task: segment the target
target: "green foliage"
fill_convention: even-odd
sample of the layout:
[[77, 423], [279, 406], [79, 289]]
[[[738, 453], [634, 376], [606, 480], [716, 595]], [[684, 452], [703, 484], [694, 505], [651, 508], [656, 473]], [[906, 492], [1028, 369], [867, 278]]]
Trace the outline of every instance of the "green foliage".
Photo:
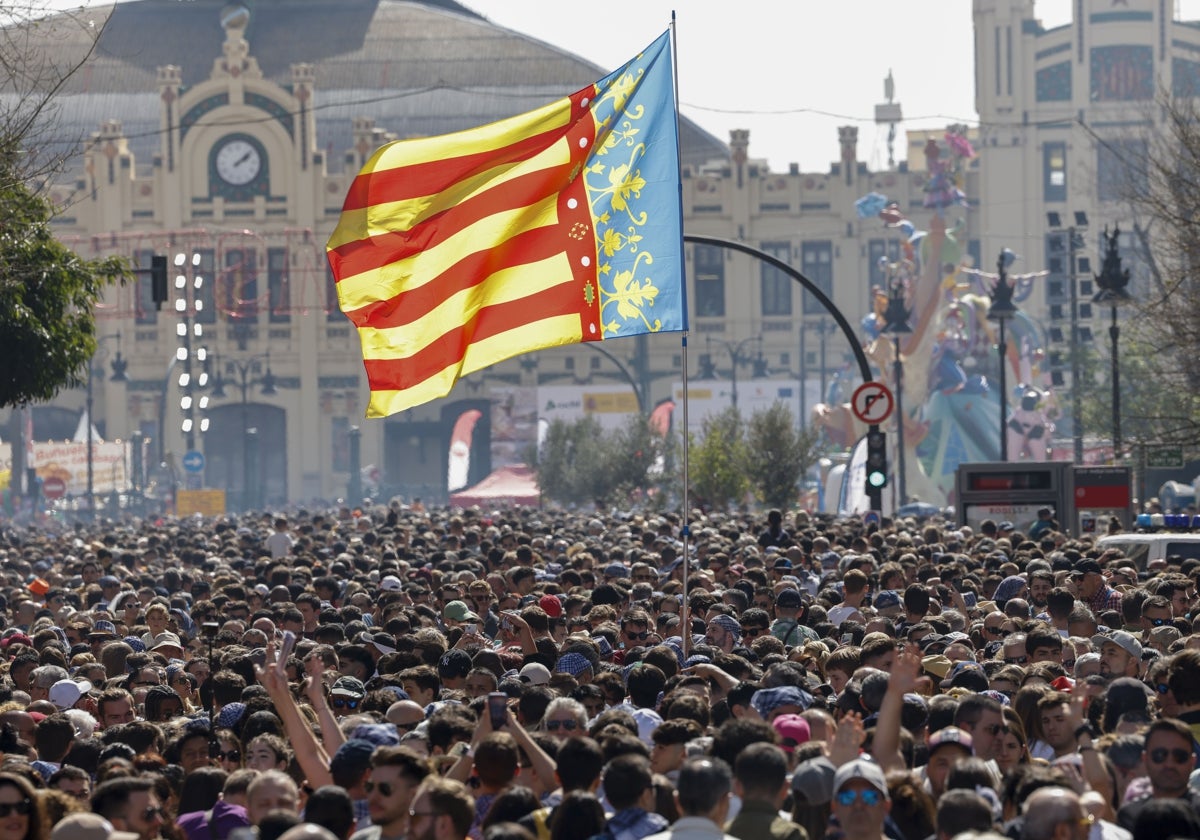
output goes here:
[[796, 502], [799, 492], [798, 482], [816, 459], [819, 434], [811, 429], [797, 430], [794, 415], [783, 403], [776, 404], [751, 416], [746, 433], [745, 471], [753, 484], [757, 498], [768, 507], [786, 509]]
[[[665, 440], [649, 428], [646, 416], [632, 416], [623, 428], [605, 433], [590, 415], [571, 423], [558, 420], [551, 423], [541, 450], [529, 459], [536, 465], [543, 495], [562, 504], [627, 504], [659, 509], [678, 505], [682, 483], [681, 436], [672, 434]], [[688, 434], [690, 503], [718, 511], [741, 505], [752, 492], [766, 506], [785, 508], [795, 504], [800, 479], [816, 458], [818, 434], [811, 430], [796, 431], [794, 414], [779, 403], [744, 420], [734, 407], [705, 420], [700, 438]]]
[[[1122, 330], [1118, 346], [1120, 393], [1121, 434], [1125, 452], [1134, 444], [1158, 444], [1180, 446], [1190, 450], [1195, 444], [1195, 435], [1200, 416], [1200, 397], [1178, 381], [1179, 371], [1166, 371], [1155, 347], [1139, 336], [1140, 329]], [[1086, 393], [1082, 403], [1084, 427], [1089, 435], [1108, 441], [1112, 435], [1111, 343], [1106, 341], [1096, 348], [1103, 352], [1097, 356], [1095, 387]]]
[[126, 279], [125, 261], [115, 258], [85, 260], [53, 238], [49, 224], [50, 206], [21, 182], [13, 179], [11, 170], [0, 170], [0, 408], [53, 398], [63, 387], [79, 384], [96, 347], [94, 309], [106, 285]]
[[703, 436], [700, 442], [689, 441], [690, 455], [689, 480], [697, 503], [714, 510], [722, 510], [742, 502], [751, 486], [746, 470], [746, 437], [743, 421], [738, 409], [731, 407], [718, 414], [707, 418], [702, 425]]
[[591, 415], [572, 423], [556, 420], [550, 424], [545, 440], [534, 460], [542, 493], [547, 497], [564, 504], [594, 504], [601, 507], [620, 502], [627, 502], [643, 495], [650, 482], [648, 472], [663, 454], [664, 441], [650, 429], [646, 416], [638, 415], [631, 416], [624, 427], [607, 433]]

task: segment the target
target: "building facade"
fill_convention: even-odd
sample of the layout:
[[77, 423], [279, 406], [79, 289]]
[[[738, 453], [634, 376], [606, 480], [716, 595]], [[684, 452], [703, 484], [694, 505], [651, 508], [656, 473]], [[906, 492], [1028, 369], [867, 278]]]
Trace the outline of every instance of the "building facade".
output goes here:
[[[1027, 270], [1048, 269], [1042, 293], [1028, 303], [1048, 331], [1048, 372], [1054, 384], [1070, 384], [1068, 348], [1072, 341], [1072, 286], [1074, 282], [1076, 340], [1091, 343], [1095, 318], [1108, 315], [1092, 305], [1093, 273], [1101, 269], [1103, 228], [1120, 224], [1123, 261], [1133, 271], [1132, 294], [1145, 291], [1148, 277], [1133, 236], [1133, 216], [1126, 198], [1164, 113], [1154, 103], [1162, 93], [1177, 98], [1193, 98], [1200, 89], [1200, 24], [1177, 19], [1172, 0], [1073, 0], [1071, 23], [1048, 29], [1038, 21], [1033, 0], [974, 0], [976, 51], [976, 104], [980, 122], [979, 227], [983, 253], [992, 255], [1005, 246], [1023, 255]], [[1078, 235], [1074, 255], [1066, 234], [1073, 227]]]

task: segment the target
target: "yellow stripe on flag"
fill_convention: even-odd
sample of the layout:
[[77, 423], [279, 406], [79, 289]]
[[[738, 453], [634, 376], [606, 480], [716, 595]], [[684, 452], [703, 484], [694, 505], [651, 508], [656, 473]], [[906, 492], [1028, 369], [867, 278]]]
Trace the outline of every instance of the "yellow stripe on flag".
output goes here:
[[442, 136], [395, 141], [380, 148], [364, 165], [364, 171], [385, 171], [393, 168], [445, 161], [452, 158], [500, 150], [518, 141], [568, 125], [571, 114], [571, 101], [564, 97], [536, 110], [498, 121], [480, 127]]
[[[452, 364], [433, 376], [402, 391], [386, 390], [373, 390], [367, 412], [367, 417], [385, 417], [441, 397], [450, 391], [458, 378], [514, 356], [535, 350], [578, 343], [582, 341], [578, 315], [570, 314], [543, 319], [471, 344], [462, 365]], [[542, 343], [531, 342], [530, 335], [547, 337]]]
[[423, 221], [489, 189], [494, 189], [522, 176], [541, 170], [567, 165], [570, 161], [570, 147], [567, 139], [563, 138], [538, 154], [527, 160], [503, 164], [456, 183], [440, 193], [392, 202], [383, 202], [364, 208], [344, 212], [334, 233], [327, 245], [327, 249], [335, 249], [349, 242], [397, 231], [408, 230]]
[[[569, 260], [565, 253], [559, 253], [538, 262], [520, 265], [498, 271], [476, 285], [452, 296], [419, 320], [405, 326], [380, 329], [365, 327], [359, 329], [364, 359], [405, 359], [441, 338], [447, 331], [470, 321], [478, 311], [486, 307], [525, 299], [549, 288], [571, 280], [572, 276]], [[576, 313], [573, 317], [575, 334], [579, 334], [579, 318]]]
[[558, 223], [557, 194], [532, 205], [495, 214], [463, 229], [437, 245], [411, 257], [342, 280], [336, 285], [342, 311], [352, 311], [381, 300], [386, 300], [402, 292], [420, 287], [436, 279], [467, 254], [483, 249], [497, 247], [513, 235]]

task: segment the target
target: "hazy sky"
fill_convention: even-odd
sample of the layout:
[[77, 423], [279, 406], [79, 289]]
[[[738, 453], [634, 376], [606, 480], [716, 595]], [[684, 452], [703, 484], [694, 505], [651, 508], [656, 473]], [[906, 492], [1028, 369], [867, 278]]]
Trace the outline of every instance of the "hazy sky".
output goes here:
[[[578, 0], [458, 0], [495, 23], [566, 49], [610, 70], [620, 66], [668, 26], [672, 10], [676, 11], [680, 96], [683, 113], [726, 142], [732, 128], [749, 128], [751, 157], [766, 158], [777, 171], [796, 161], [806, 171], [822, 171], [838, 158], [837, 126], [859, 126], [859, 158], [880, 169], [886, 162], [886, 129], [874, 124], [874, 106], [884, 101], [884, 77], [893, 72], [896, 96], [905, 117], [895, 148], [902, 160], [904, 128], [942, 128], [950, 122], [975, 123], [973, 92], [973, 32], [970, 0], [676, 0], [610, 0], [595, 4]], [[1072, 0], [1036, 0], [1035, 13], [1047, 27], [1069, 22]], [[1200, 0], [1178, 0], [1183, 18], [1200, 20]], [[79, 7], [79, 0], [47, 0], [56, 7]]]
[[[973, 68], [973, 30], [970, 0], [700, 0], [608, 0], [587, 12], [591, 4], [564, 0], [458, 0], [498, 24], [565, 48], [610, 70], [620, 66], [668, 25], [672, 9], [676, 10], [680, 96], [683, 113], [726, 142], [731, 128], [750, 128], [750, 157], [766, 157], [775, 171], [797, 161], [805, 171], [822, 171], [838, 158], [837, 126], [859, 126], [859, 158], [880, 169], [886, 162], [886, 129], [874, 124], [874, 105], [885, 101], [883, 80], [892, 69], [896, 95], [906, 119], [895, 147], [900, 160], [904, 155], [903, 128], [942, 128], [950, 122], [975, 123]], [[1034, 13], [1048, 28], [1069, 22], [1072, 0], [1037, 0]], [[1200, 19], [1200, 0], [1181, 0], [1183, 18]]]

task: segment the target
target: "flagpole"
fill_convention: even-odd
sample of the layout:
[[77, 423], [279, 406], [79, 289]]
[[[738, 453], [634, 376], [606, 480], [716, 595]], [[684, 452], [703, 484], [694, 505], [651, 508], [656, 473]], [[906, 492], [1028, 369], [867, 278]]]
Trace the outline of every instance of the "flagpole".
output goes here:
[[[682, 384], [682, 436], [683, 444], [682, 467], [682, 517], [683, 595], [680, 606], [680, 633], [684, 660], [688, 658], [691, 642], [691, 629], [687, 595], [689, 579], [691, 538], [689, 516], [689, 426], [688, 413], [689, 399], [688, 376], [688, 331], [685, 258], [679, 261], [681, 275], [680, 280], [684, 312], [684, 328], [681, 339]], [[674, 94], [674, 113], [676, 124], [677, 158], [681, 169], [682, 161], [679, 121], [679, 85], [676, 14], [672, 9], [670, 24]], [[678, 175], [679, 211], [682, 220], [682, 170]], [[680, 253], [682, 258], [684, 245], [681, 240]]]

